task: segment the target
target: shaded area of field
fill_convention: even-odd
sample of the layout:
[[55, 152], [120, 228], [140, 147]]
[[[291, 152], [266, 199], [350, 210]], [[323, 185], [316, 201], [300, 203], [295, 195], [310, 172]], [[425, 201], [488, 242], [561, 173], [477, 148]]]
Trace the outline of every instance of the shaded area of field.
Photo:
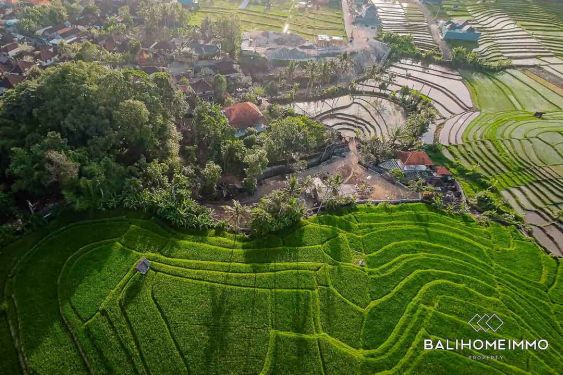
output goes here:
[[[483, 228], [468, 218], [447, 216], [420, 204], [395, 206], [361, 207], [344, 215], [317, 215], [294, 229], [250, 241], [228, 234], [191, 235], [170, 230], [152, 221], [124, 217], [78, 223], [56, 230], [38, 244], [20, 262], [8, 282], [8, 318], [17, 332], [26, 365], [32, 373], [118, 373], [122, 374], [173, 373], [208, 374], [236, 373], [367, 374], [388, 370], [395, 373], [466, 372], [472, 373], [517, 372], [556, 373], [562, 362], [560, 299], [563, 295], [563, 273], [555, 261], [513, 230], [495, 225]], [[481, 363], [466, 358], [475, 352], [422, 351], [423, 338], [450, 338], [454, 335], [466, 338], [548, 339], [551, 347], [545, 351], [503, 352], [504, 358]], [[504, 322], [502, 333], [476, 333], [466, 322], [475, 314], [495, 312]], [[146, 277], [134, 272], [134, 263], [143, 255], [153, 262]]]

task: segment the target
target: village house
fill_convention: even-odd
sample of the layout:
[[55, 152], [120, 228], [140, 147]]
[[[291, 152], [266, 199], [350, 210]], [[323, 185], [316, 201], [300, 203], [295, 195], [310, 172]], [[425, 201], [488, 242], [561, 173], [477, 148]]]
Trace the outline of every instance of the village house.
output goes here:
[[193, 91], [195, 95], [204, 100], [212, 101], [214, 98], [214, 91], [212, 85], [204, 79], [200, 79], [190, 83], [191, 88]]
[[177, 0], [182, 6], [183, 7], [192, 11], [199, 9], [199, 0]]
[[0, 95], [4, 94], [6, 90], [14, 88], [26, 78], [22, 76], [10, 73], [6, 73], [5, 72], [4, 77], [0, 83]]
[[388, 172], [395, 170], [400, 170], [407, 179], [425, 178], [433, 175], [430, 169], [434, 164], [428, 155], [423, 151], [401, 151], [397, 153], [396, 158], [387, 160], [379, 164], [378, 168]]
[[33, 62], [26, 61], [22, 60], [18, 60], [17, 62], [16, 60], [15, 66], [11, 73], [16, 74], [22, 76], [26, 76], [29, 70], [34, 66], [36, 66], [37, 65]]
[[442, 38], [445, 40], [453, 40], [475, 42], [479, 41], [480, 33], [466, 20], [462, 21], [453, 21], [443, 22], [440, 27]]
[[430, 167], [434, 165], [433, 161], [430, 158], [424, 151], [400, 151], [397, 156], [398, 158], [398, 163], [400, 167], [404, 172], [409, 171], [427, 171]]
[[260, 132], [266, 129], [264, 123], [265, 118], [259, 109], [254, 103], [248, 102], [241, 103], [237, 103], [223, 109], [223, 111], [231, 127], [235, 128], [235, 136], [239, 137], [243, 136], [248, 128], [253, 128]]
[[39, 50], [35, 52], [36, 56], [36, 59], [41, 67], [46, 67], [51, 65], [56, 62], [58, 58], [57, 54], [52, 47], [43, 46], [39, 48]]
[[321, 35], [317, 35], [316, 38], [316, 43], [318, 47], [324, 48], [336, 46], [342, 46], [346, 45], [346, 40], [342, 37], [337, 36]]
[[16, 42], [12, 42], [7, 44], [0, 47], [0, 54], [6, 57], [11, 58], [12, 58], [19, 54], [22, 50], [22, 46], [21, 46]]
[[220, 46], [216, 44], [208, 44], [197, 42], [193, 42], [189, 47], [193, 56], [199, 59], [211, 59], [215, 58], [219, 56], [221, 52]]

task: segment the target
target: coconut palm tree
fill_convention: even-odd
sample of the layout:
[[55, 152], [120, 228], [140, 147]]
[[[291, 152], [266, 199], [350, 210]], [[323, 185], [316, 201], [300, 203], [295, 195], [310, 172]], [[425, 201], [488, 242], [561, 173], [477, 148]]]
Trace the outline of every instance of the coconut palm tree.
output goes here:
[[235, 242], [236, 240], [236, 235], [240, 229], [240, 223], [241, 219], [248, 215], [250, 211], [248, 207], [243, 205], [237, 200], [233, 200], [232, 205], [230, 206], [225, 206], [225, 211], [227, 215], [227, 218], [231, 225], [235, 233]]

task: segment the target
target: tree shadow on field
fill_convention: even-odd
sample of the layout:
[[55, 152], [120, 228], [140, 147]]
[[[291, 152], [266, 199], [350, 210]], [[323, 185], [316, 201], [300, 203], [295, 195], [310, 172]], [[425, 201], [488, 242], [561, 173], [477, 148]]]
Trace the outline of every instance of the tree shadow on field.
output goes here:
[[232, 314], [232, 308], [229, 308], [227, 300], [229, 293], [226, 289], [218, 286], [210, 286], [209, 290], [211, 302], [210, 320], [206, 326], [208, 341], [204, 349], [204, 353], [205, 363], [209, 366], [207, 370], [207, 374], [211, 374], [218, 373], [218, 369], [213, 366], [222, 360], [226, 360], [223, 357], [227, 348], [229, 331], [229, 321]]
[[[77, 329], [61, 313], [61, 308], [67, 307], [80, 284], [91, 275], [96, 273], [108, 264], [110, 251], [102, 254], [97, 253], [103, 241], [110, 243], [124, 233], [127, 228], [124, 222], [119, 220], [110, 220], [102, 222], [77, 225], [59, 232], [54, 231], [52, 236], [44, 238], [32, 252], [19, 263], [13, 273], [13, 291], [17, 305], [18, 321], [21, 330], [18, 332], [26, 357], [36, 359], [27, 363], [28, 371], [33, 372], [39, 370], [34, 366], [40, 366], [44, 360], [44, 371], [55, 370], [60, 373], [83, 373], [87, 371], [85, 363], [71, 334], [71, 329]], [[82, 250], [92, 250], [98, 255], [95, 260], [81, 263], [79, 269], [71, 274], [67, 272], [67, 262], [74, 254], [83, 255]], [[48, 352], [44, 346], [51, 340], [56, 340], [58, 345]], [[13, 314], [9, 319], [16, 319]], [[63, 276], [60, 284], [58, 279]]]

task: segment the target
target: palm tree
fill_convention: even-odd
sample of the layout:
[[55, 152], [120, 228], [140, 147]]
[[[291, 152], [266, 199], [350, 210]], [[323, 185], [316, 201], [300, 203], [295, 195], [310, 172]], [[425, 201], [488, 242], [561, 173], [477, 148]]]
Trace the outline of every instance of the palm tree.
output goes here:
[[291, 196], [298, 197], [301, 193], [302, 190], [300, 185], [301, 185], [299, 180], [297, 176], [295, 175], [290, 175], [287, 180], [285, 188], [289, 195]]
[[235, 242], [236, 240], [236, 236], [240, 228], [240, 222], [243, 217], [247, 215], [250, 211], [248, 207], [243, 205], [237, 200], [233, 200], [232, 206], [224, 206], [228, 218], [235, 233]]
[[291, 60], [288, 65], [287, 68], [287, 78], [289, 82], [293, 83], [293, 80], [296, 68], [296, 64], [294, 60]]

